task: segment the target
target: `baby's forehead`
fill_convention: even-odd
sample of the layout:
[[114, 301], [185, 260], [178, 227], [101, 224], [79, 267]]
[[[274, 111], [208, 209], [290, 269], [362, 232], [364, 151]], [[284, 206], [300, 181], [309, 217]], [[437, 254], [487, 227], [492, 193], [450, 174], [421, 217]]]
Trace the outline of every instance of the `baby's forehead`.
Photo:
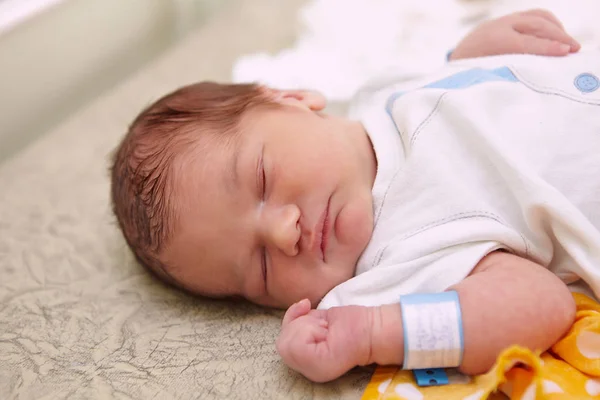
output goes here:
[[[225, 132], [199, 132], [195, 135], [191, 135], [190, 139], [186, 141], [185, 145], [179, 147], [172, 158], [173, 162], [173, 170], [177, 173], [197, 172], [199, 167], [204, 165], [213, 166], [223, 162], [232, 156], [236, 151], [238, 139], [231, 135]], [[189, 169], [193, 164], [196, 169]]]
[[[235, 167], [235, 161], [239, 159], [238, 152], [239, 146], [229, 141], [218, 138], [204, 139], [189, 144], [188, 148], [182, 149], [173, 157], [172, 164], [173, 178], [169, 191], [172, 198], [172, 203], [179, 220], [175, 227], [180, 228], [192, 212], [198, 211], [198, 209], [217, 208], [220, 213], [222, 211], [220, 205], [228, 203], [228, 191], [223, 189], [230, 185], [231, 176]], [[209, 212], [201, 222], [205, 224], [218, 224], [219, 220], [213, 221]]]
[[[220, 130], [209, 127], [198, 128], [193, 134], [188, 144], [180, 149], [173, 159], [173, 165], [174, 177], [171, 192], [181, 220], [185, 219], [187, 211], [201, 207], [203, 202], [213, 203], [217, 197], [218, 206], [236, 203], [236, 195], [239, 191], [239, 183], [254, 179], [256, 174], [248, 171], [251, 167], [250, 160], [254, 160], [253, 155], [258, 152], [259, 142], [254, 141], [267, 121], [260, 118], [251, 118], [255, 115], [254, 111], [248, 118], [241, 118], [235, 126]], [[220, 213], [225, 207], [218, 207]], [[263, 110], [270, 113], [272, 110]]]
[[227, 254], [226, 249], [218, 248], [211, 243], [193, 242], [184, 238], [179, 237], [172, 242], [165, 253], [166, 258], [168, 258], [170, 267], [168, 273], [173, 279], [192, 292], [211, 297], [220, 297], [236, 295], [240, 293], [241, 289], [238, 284], [239, 279], [236, 266], [227, 260]]
[[[194, 285], [190, 289], [211, 296], [226, 296], [238, 294], [241, 290], [235, 283], [239, 282], [239, 265], [245, 244], [245, 238], [238, 225], [231, 217], [231, 206], [228, 200], [221, 197], [210, 199], [198, 197], [192, 200], [193, 192], [185, 191], [190, 187], [183, 184], [178, 189], [187, 195], [180, 197], [181, 209], [172, 240], [167, 246], [164, 255], [172, 269], [171, 273], [177, 281]], [[192, 201], [184, 201], [187, 197]], [[213, 193], [207, 193], [209, 198]]]

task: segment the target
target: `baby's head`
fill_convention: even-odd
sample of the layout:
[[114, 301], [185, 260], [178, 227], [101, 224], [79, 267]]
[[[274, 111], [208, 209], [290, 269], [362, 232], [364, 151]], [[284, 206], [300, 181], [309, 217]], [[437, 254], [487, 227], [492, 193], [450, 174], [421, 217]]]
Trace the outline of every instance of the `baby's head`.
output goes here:
[[112, 197], [114, 212], [127, 242], [140, 262], [162, 280], [193, 293], [214, 297], [239, 296], [263, 305], [284, 307], [308, 297], [315, 305], [331, 288], [353, 277], [357, 261], [370, 239], [373, 227], [371, 191], [375, 172], [375, 158], [367, 135], [360, 123], [321, 113], [326, 101], [318, 93], [302, 91], [279, 91], [255, 85], [227, 85], [204, 82], [182, 88], [162, 98], [144, 110], [133, 122], [116, 152], [112, 172]]

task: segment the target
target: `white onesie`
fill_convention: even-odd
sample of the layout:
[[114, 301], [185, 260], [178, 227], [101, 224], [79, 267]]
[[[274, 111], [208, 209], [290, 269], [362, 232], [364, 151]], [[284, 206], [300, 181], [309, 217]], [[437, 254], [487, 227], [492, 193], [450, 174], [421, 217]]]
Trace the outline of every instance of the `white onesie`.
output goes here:
[[551, 58], [526, 55], [501, 56], [453, 62], [433, 76], [371, 90], [359, 97], [350, 116], [363, 122], [373, 145], [378, 164], [373, 190], [375, 223], [372, 238], [358, 262], [355, 277], [339, 285], [326, 295], [318, 308], [346, 305], [378, 305], [396, 302], [402, 294], [440, 292], [464, 279], [485, 255], [497, 249], [505, 249], [547, 267], [568, 284], [581, 278], [600, 298], [600, 52], [590, 52], [559, 58]]

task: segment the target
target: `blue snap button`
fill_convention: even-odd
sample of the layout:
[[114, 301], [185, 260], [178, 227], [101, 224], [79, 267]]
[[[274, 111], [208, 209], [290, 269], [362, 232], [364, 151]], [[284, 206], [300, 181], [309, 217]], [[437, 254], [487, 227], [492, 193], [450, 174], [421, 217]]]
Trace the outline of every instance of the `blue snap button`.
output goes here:
[[582, 73], [576, 77], [574, 83], [578, 90], [585, 93], [589, 93], [597, 90], [600, 86], [600, 80], [594, 75], [590, 73]]
[[438, 386], [445, 385], [449, 384], [449, 379], [447, 374], [443, 368], [434, 368], [430, 369], [417, 369], [413, 370], [413, 374], [416, 382], [418, 386]]

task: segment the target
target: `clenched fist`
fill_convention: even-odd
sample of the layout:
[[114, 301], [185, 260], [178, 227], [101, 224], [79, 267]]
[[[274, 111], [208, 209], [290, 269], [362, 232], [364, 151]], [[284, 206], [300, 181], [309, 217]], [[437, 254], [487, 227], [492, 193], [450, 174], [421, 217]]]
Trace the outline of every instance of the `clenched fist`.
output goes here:
[[354, 367], [360, 365], [366, 365], [371, 363], [371, 348], [373, 321], [373, 308], [354, 306], [338, 307], [325, 310], [311, 310], [310, 300], [305, 299], [291, 306], [286, 313], [283, 320], [280, 335], [277, 341], [277, 350], [286, 364], [291, 368], [299, 372], [311, 380], [317, 382], [329, 381], [338, 377]]

